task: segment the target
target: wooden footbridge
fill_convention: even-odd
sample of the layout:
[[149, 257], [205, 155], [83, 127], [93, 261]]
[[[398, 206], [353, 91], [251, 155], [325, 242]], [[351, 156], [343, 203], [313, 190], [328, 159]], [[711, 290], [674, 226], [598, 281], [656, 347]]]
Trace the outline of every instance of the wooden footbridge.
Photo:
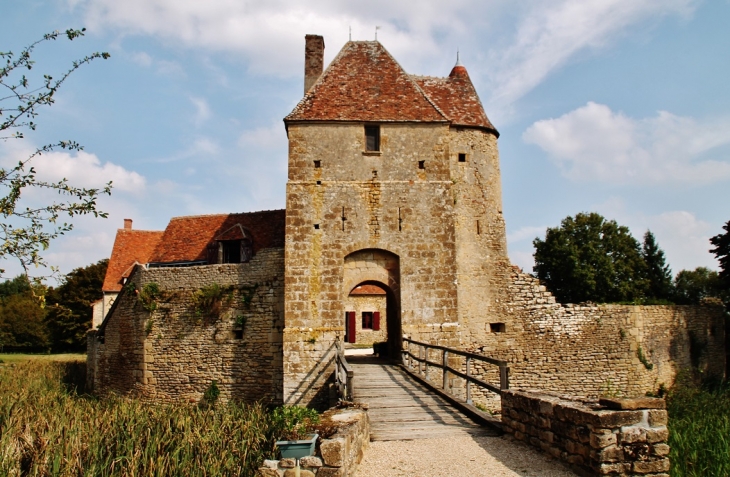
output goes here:
[[[467, 387], [466, 395], [470, 398], [470, 385], [475, 384], [499, 392], [500, 388], [506, 388], [506, 363], [489, 358], [448, 348], [434, 346], [409, 340], [409, 348], [414, 345], [420, 348], [418, 354], [412, 354], [408, 351], [404, 351], [404, 361], [409, 363], [418, 362], [416, 373], [409, 371], [409, 366], [401, 366], [390, 361], [372, 356], [346, 356], [341, 347], [338, 351], [336, 376], [340, 395], [344, 399], [367, 404], [371, 426], [371, 441], [406, 440], [470, 435], [475, 436], [492, 436], [499, 435], [498, 421], [480, 412], [469, 403], [440, 390], [424, 379], [417, 376], [419, 371], [425, 370], [424, 377], [428, 376], [428, 366], [438, 368], [442, 376], [451, 373], [464, 379]], [[470, 359], [487, 360], [504, 370], [501, 374], [505, 379], [498, 387], [469, 376], [469, 365], [467, 364], [466, 373], [448, 366], [448, 354], [468, 354]], [[440, 352], [443, 360], [439, 363], [428, 360], [429, 353]]]

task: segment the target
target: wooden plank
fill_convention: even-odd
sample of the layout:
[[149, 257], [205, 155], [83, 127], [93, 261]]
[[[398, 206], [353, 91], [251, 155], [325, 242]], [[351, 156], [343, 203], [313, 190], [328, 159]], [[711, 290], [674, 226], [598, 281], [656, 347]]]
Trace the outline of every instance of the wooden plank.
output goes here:
[[451, 406], [449, 402], [439, 396], [434, 394], [424, 386], [414, 381], [397, 367], [378, 363], [369, 360], [367, 364], [353, 361], [349, 363], [353, 369], [355, 376], [354, 400], [368, 404], [371, 426], [371, 440], [405, 440], [462, 435], [495, 435], [494, 431], [480, 426]]

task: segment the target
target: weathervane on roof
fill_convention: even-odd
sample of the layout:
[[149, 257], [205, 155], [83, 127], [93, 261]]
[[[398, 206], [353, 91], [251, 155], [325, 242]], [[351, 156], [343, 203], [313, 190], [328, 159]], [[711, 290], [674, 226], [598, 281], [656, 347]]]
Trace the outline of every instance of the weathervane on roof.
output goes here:
[[457, 46], [457, 57], [455, 66], [463, 66], [460, 61], [459, 49]]
[[377, 37], [378, 31], [381, 27], [380, 26], [376, 26], [375, 29], [375, 41], [377, 41]]
[[349, 28], [349, 41], [352, 41], [352, 29], [350, 25]]

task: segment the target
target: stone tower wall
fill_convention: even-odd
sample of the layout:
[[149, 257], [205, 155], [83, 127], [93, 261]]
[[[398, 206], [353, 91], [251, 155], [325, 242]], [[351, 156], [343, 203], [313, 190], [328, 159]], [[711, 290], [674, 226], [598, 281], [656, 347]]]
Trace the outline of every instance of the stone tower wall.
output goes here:
[[[364, 124], [295, 124], [289, 123], [289, 180], [287, 188], [286, 273], [286, 326], [284, 331], [285, 401], [294, 404], [309, 404], [331, 373], [329, 365], [335, 337], [344, 331], [344, 304], [353, 284], [344, 284], [344, 257], [361, 250], [383, 250], [399, 258], [397, 294], [400, 301], [399, 313], [402, 332], [417, 339], [434, 340], [444, 344], [459, 346], [456, 262], [456, 242], [454, 222], [454, 185], [449, 159], [450, 128], [444, 124], [381, 123], [380, 152], [365, 152]], [[309, 333], [317, 333], [317, 343], [308, 344]]]

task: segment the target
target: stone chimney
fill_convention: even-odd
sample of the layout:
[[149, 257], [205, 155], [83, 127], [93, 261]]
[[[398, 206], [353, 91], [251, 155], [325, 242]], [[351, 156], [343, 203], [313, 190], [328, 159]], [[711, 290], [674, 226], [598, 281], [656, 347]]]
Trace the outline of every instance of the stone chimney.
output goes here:
[[132, 228], [132, 224], [133, 220], [131, 219], [126, 218], [125, 220], [124, 218], [124, 229], [127, 230], [131, 230]]
[[308, 35], [305, 36], [305, 71], [304, 92], [305, 96], [321, 75], [323, 71], [323, 64], [324, 50], [325, 46], [323, 37], [319, 35]]

